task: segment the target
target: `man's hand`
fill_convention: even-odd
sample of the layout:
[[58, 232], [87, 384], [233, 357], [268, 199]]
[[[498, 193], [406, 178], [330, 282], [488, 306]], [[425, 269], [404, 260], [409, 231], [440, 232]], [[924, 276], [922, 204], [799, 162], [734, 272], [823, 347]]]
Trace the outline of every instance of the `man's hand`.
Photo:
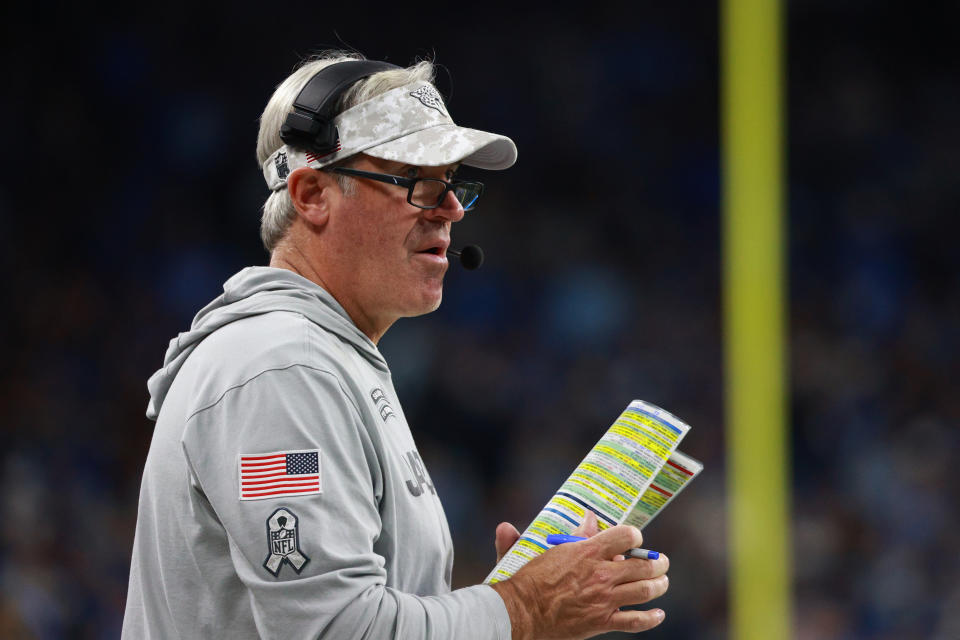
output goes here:
[[[559, 545], [529, 562], [510, 579], [491, 585], [502, 596], [511, 619], [513, 640], [577, 640], [610, 631], [637, 632], [647, 630], [659, 624], [665, 616], [661, 610], [637, 611], [620, 611], [619, 607], [648, 602], [667, 591], [669, 559], [663, 554], [656, 560], [623, 559], [622, 552], [642, 545], [642, 535], [637, 528], [620, 524], [581, 542]], [[516, 529], [504, 522], [497, 529], [498, 553], [503, 529], [503, 542], [509, 541]], [[577, 535], [588, 535], [589, 531], [578, 529]]]

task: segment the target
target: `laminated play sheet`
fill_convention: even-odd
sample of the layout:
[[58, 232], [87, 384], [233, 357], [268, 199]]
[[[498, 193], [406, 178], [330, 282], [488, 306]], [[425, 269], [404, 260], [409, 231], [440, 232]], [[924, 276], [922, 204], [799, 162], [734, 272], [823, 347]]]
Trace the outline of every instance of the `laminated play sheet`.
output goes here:
[[570, 534], [582, 521], [588, 508], [596, 514], [600, 530], [623, 523], [642, 528], [660, 512], [703, 468], [702, 464], [690, 457], [677, 451], [677, 446], [689, 430], [689, 426], [668, 412], [641, 400], [633, 400], [564, 483], [485, 580], [487, 585], [509, 578], [526, 563], [549, 548], [545, 537], [550, 534]]

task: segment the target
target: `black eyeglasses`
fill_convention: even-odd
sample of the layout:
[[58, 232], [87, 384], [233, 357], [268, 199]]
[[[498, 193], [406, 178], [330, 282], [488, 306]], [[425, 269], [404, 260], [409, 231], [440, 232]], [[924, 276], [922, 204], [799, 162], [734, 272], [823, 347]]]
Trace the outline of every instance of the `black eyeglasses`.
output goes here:
[[439, 207], [449, 191], [453, 191], [455, 196], [465, 211], [473, 209], [483, 192], [483, 184], [479, 182], [467, 181], [447, 181], [435, 178], [409, 178], [348, 168], [337, 167], [330, 170], [344, 175], [366, 178], [408, 188], [407, 202], [412, 205], [424, 209], [433, 209]]

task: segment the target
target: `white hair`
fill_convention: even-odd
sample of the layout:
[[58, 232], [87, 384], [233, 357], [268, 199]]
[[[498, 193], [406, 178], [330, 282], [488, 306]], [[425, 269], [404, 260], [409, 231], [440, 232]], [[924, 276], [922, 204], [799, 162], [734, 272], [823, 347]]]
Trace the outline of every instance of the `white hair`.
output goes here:
[[[314, 75], [326, 66], [343, 61], [365, 59], [358, 54], [335, 51], [328, 51], [312, 57], [301, 65], [276, 88], [261, 117], [257, 143], [257, 165], [262, 166], [269, 156], [284, 144], [280, 137], [281, 127], [287, 115], [293, 111], [293, 103], [300, 91]], [[390, 90], [418, 81], [434, 82], [434, 67], [430, 61], [422, 61], [408, 68], [379, 72], [354, 84], [340, 98], [334, 113], [339, 113]], [[271, 252], [287, 233], [297, 214], [287, 189], [283, 188], [270, 193], [264, 205], [261, 223], [261, 238], [267, 251]], [[349, 195], [353, 184], [346, 176], [334, 173], [341, 188]], [[349, 158], [332, 166], [341, 166], [350, 162]]]

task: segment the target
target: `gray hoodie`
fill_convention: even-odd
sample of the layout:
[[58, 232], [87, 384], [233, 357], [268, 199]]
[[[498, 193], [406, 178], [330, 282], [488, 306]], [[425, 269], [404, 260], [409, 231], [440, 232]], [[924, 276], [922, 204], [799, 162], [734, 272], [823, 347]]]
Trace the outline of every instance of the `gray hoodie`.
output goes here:
[[199, 312], [189, 330], [171, 341], [163, 367], [150, 378], [148, 416], [157, 422], [143, 475], [123, 631], [123, 638], [296, 638], [509, 639], [512, 629], [500, 595], [483, 585], [450, 591], [453, 551], [445, 515], [410, 433], [383, 357], [332, 296], [315, 284], [287, 270], [255, 267], [242, 270], [224, 284], [224, 293]]

